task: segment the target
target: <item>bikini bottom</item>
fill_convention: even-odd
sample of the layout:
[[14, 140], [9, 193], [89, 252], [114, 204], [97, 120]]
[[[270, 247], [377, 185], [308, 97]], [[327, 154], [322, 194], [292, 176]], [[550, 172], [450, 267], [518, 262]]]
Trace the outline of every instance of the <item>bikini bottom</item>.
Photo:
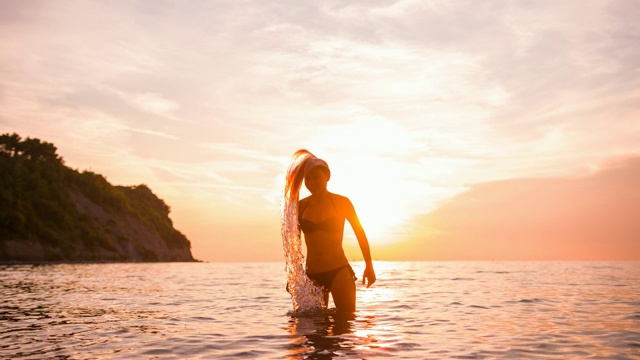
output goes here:
[[347, 268], [351, 274], [354, 280], [357, 280], [355, 273], [350, 265], [346, 264], [335, 269], [324, 272], [316, 273], [306, 273], [307, 277], [312, 280], [316, 282], [326, 289], [326, 290], [330, 290], [333, 281], [335, 277], [342, 269]]

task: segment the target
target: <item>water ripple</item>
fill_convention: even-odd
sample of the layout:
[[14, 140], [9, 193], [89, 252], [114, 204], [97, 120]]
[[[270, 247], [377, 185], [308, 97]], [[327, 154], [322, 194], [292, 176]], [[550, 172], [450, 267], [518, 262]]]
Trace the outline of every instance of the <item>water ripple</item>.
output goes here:
[[[391, 263], [379, 262], [379, 281], [371, 288], [358, 287], [358, 313], [353, 317], [343, 317], [331, 309], [313, 313], [291, 314], [291, 299], [283, 289], [286, 276], [281, 264], [98, 264], [33, 266], [18, 265], [0, 266], [0, 358], [90, 358], [94, 359], [167, 358], [261, 358], [270, 359], [343, 358], [472, 359], [512, 357], [560, 359], [569, 358], [640, 358], [640, 290], [636, 285], [640, 279], [640, 262], [610, 263], [507, 263]], [[354, 263], [354, 270], [361, 273], [363, 264]], [[265, 279], [258, 287], [252, 280], [256, 278]]]

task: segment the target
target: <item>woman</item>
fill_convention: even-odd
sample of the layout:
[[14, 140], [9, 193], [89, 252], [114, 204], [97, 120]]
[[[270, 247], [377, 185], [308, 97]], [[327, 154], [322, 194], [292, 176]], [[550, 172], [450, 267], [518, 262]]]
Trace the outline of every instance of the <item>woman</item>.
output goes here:
[[362, 283], [370, 287], [376, 280], [371, 258], [369, 243], [351, 202], [348, 198], [328, 192], [327, 187], [331, 174], [328, 164], [305, 150], [299, 150], [294, 156], [294, 163], [289, 170], [286, 192], [297, 198], [302, 176], [306, 187], [312, 195], [299, 201], [298, 206], [298, 222], [299, 228], [304, 234], [304, 238], [307, 249], [306, 274], [318, 286], [324, 290], [324, 306], [328, 306], [328, 297], [330, 292], [337, 310], [341, 312], [354, 312], [356, 308], [356, 300], [355, 275], [344, 253], [342, 246], [345, 219], [351, 224], [361, 249], [366, 265], [363, 276]]

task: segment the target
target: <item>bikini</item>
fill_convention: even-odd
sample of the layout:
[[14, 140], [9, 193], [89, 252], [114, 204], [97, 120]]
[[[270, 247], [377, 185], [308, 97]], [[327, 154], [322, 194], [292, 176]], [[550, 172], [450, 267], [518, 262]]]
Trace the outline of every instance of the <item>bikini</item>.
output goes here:
[[[303, 214], [310, 202], [309, 200], [300, 213], [299, 218], [299, 226], [305, 235], [316, 231], [335, 232], [339, 232], [343, 230], [344, 226], [343, 220], [338, 216], [326, 219], [318, 223], [303, 218]], [[326, 289], [329, 290], [336, 275], [346, 267], [356, 281], [355, 273], [349, 264], [347, 264], [328, 271], [316, 273], [305, 273], [308, 277], [318, 283]], [[337, 216], [338, 214], [337, 208], [332, 196], [330, 198], [335, 210]]]
[[335, 269], [324, 272], [316, 273], [306, 273], [307, 277], [316, 282], [326, 289], [326, 290], [330, 290], [332, 284], [335, 277], [339, 272], [345, 268], [349, 270], [354, 281], [357, 280], [355, 273], [349, 264], [346, 264]]

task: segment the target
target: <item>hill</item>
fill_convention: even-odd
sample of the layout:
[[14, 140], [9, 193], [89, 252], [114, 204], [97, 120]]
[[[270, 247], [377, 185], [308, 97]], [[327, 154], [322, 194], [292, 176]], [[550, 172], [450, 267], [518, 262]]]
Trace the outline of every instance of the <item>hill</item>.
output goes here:
[[128, 186], [113, 186], [101, 175], [88, 171], [77, 171], [66, 166], [53, 144], [32, 138], [23, 139], [15, 133], [0, 135], [0, 261], [7, 262], [70, 261], [194, 261], [190, 249], [190, 242], [182, 233], [175, 229], [169, 216], [170, 208], [145, 185]]

